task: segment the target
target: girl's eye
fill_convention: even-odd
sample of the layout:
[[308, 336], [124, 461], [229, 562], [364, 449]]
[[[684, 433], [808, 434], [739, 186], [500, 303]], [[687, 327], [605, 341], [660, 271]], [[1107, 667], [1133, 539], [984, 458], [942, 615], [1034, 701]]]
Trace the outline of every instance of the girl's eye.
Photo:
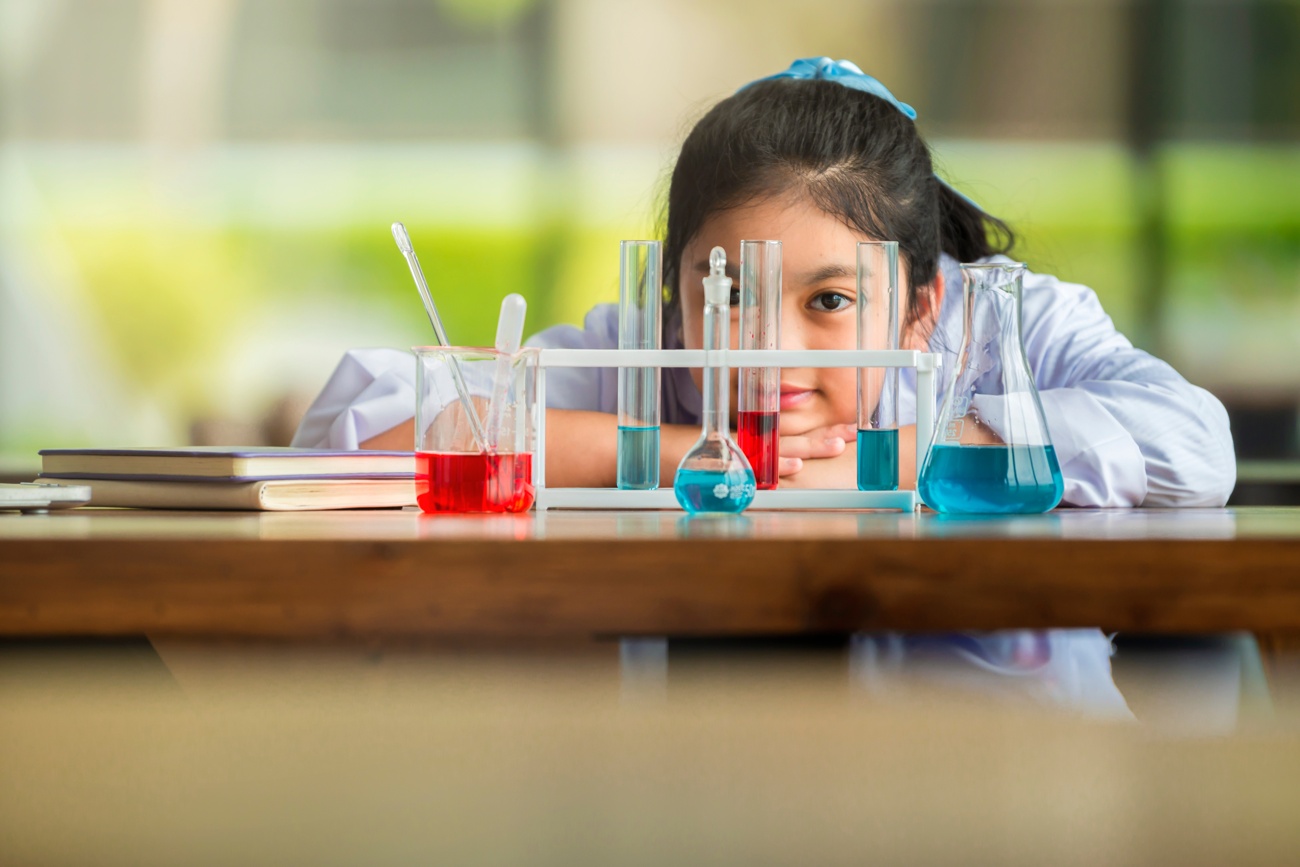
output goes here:
[[845, 309], [853, 304], [853, 300], [843, 294], [836, 292], [823, 292], [814, 297], [809, 303], [810, 307], [815, 310], [827, 312], [836, 312]]
[[734, 309], [739, 309], [741, 298], [738, 286], [733, 286], [730, 297], [730, 306]]

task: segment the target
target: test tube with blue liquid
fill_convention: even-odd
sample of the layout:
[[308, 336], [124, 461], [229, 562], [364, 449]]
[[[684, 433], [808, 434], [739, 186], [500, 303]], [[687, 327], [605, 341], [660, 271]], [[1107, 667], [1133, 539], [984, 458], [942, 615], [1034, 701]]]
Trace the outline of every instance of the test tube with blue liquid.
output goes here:
[[[858, 488], [863, 491], [897, 491], [899, 480], [899, 441], [898, 420], [899, 368], [858, 368], [858, 423], [857, 444]], [[898, 243], [893, 241], [881, 242], [860, 242], [857, 247], [857, 348], [861, 350], [895, 350], [899, 348], [898, 293]]]
[[[620, 490], [653, 490], [658, 488], [660, 477], [660, 402], [661, 372], [659, 368], [624, 368], [618, 371], [618, 423], [616, 483]], [[661, 247], [658, 241], [622, 241], [620, 248], [620, 285], [618, 349], [657, 350], [662, 347], [661, 318], [662, 304]]]
[[[776, 350], [780, 348], [782, 250], [781, 241], [758, 241], [742, 240], [740, 258], [740, 328], [739, 347], [743, 350]], [[740, 368], [738, 388], [737, 443], [750, 463], [759, 490], [776, 489], [778, 482], [780, 386], [781, 368]]]

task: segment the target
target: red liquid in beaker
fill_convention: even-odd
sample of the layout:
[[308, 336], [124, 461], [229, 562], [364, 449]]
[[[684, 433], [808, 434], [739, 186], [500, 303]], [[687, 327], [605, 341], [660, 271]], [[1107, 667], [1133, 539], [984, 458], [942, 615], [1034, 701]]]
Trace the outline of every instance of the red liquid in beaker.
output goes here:
[[779, 449], [779, 412], [739, 412], [737, 443], [751, 464], [755, 477], [756, 487], [760, 490], [769, 490], [777, 488]]
[[532, 454], [447, 453], [416, 451], [415, 476], [417, 503], [427, 513], [468, 512], [504, 513], [525, 511], [532, 506], [535, 496], [532, 474]]

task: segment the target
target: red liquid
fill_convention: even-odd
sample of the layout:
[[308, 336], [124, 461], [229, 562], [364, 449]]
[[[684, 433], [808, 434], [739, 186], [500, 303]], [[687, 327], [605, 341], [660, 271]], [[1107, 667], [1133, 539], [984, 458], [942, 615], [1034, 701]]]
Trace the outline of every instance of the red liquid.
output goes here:
[[756, 485], [759, 490], [769, 490], [777, 488], [779, 448], [779, 412], [739, 412], [738, 417], [738, 444], [750, 463], [755, 475]]
[[506, 454], [422, 452], [416, 451], [415, 476], [417, 503], [426, 513], [459, 512], [477, 512], [500, 513], [525, 511], [532, 506], [535, 496], [532, 474], [532, 453]]

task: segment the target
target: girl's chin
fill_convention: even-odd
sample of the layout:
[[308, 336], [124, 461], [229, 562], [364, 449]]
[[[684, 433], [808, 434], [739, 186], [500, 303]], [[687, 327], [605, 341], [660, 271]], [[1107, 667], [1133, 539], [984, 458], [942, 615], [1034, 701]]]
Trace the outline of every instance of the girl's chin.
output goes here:
[[813, 405], [802, 409], [788, 410], [782, 409], [780, 416], [780, 428], [782, 436], [801, 436], [816, 430], [832, 426], [835, 422], [823, 411], [818, 411]]

